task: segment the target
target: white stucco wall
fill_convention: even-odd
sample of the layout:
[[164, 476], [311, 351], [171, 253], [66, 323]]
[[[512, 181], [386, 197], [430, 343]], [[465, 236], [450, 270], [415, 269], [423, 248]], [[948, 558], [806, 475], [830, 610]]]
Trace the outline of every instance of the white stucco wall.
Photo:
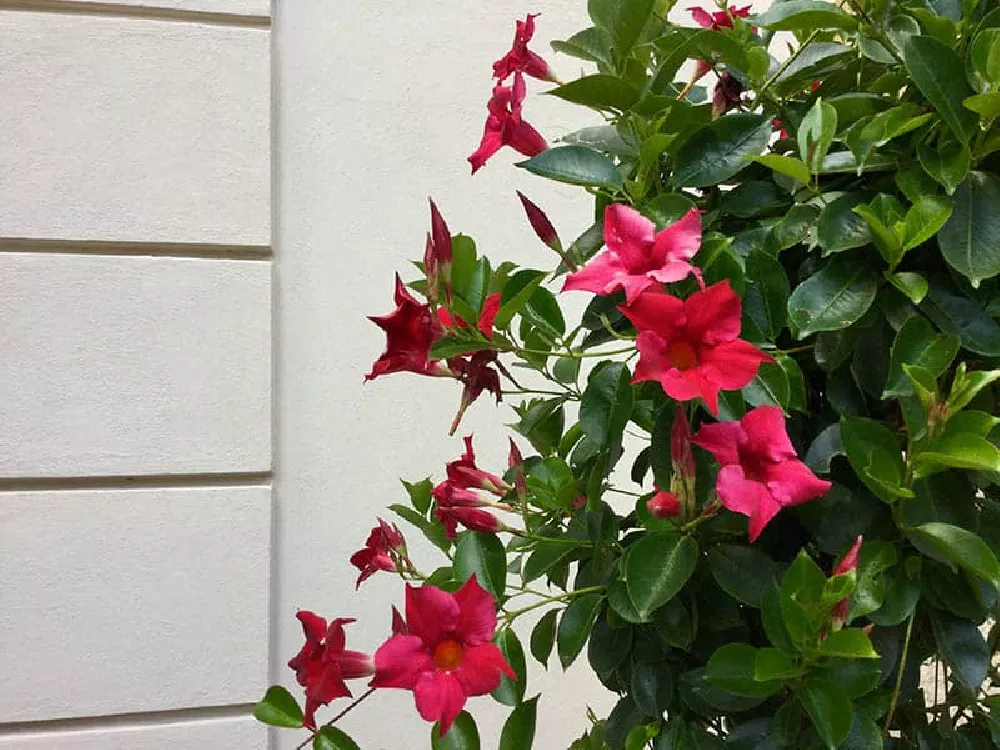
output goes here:
[[0, 350], [0, 748], [7, 750], [265, 749], [268, 734], [247, 715], [266, 681], [271, 558], [270, 21], [265, 0], [159, 0], [155, 3], [43, 1], [0, 5]]

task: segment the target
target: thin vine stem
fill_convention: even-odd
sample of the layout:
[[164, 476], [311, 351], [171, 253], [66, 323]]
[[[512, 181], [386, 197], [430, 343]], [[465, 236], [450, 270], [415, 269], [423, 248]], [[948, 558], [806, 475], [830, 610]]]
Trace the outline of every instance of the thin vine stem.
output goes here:
[[902, 685], [903, 674], [904, 674], [916, 611], [914, 611], [909, 618], [895, 684], [889, 710], [887, 714], [883, 729], [883, 733], [888, 733], [892, 723]]
[[376, 688], [369, 688], [366, 692], [355, 700], [330, 720], [319, 727], [312, 735], [297, 746], [295, 750], [301, 750], [311, 743], [323, 728], [331, 726], [365, 700], [375, 692]]

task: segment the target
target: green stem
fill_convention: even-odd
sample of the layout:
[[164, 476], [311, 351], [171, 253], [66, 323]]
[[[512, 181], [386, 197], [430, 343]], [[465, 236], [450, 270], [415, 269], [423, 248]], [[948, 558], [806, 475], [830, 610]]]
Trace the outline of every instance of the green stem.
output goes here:
[[903, 647], [900, 659], [897, 676], [893, 692], [890, 706], [883, 729], [883, 733], [888, 733], [891, 726], [901, 689], [903, 676], [908, 655], [908, 651], [911, 639], [914, 621], [916, 612], [914, 611], [909, 618]]
[[782, 63], [771, 77], [767, 79], [758, 91], [752, 106], [748, 107], [752, 111], [758, 105], [769, 87], [775, 82], [814, 40], [818, 37], [820, 30], [813, 31], [799, 47]]
[[604, 586], [595, 586], [581, 589], [575, 591], [549, 597], [535, 603], [522, 608], [505, 613], [504, 619], [509, 624], [521, 615], [539, 608], [552, 604], [571, 600], [582, 595], [604, 591]]
[[331, 726], [375, 692], [376, 688], [371, 688], [350, 704], [330, 720], [321, 726], [316, 732], [312, 733], [309, 737], [296, 747], [296, 750], [303, 750], [317, 735], [321, 729]]
[[895, 47], [894, 43], [890, 40], [885, 32], [878, 26], [874, 22], [864, 9], [858, 4], [857, 0], [846, 0], [847, 3], [859, 18], [860, 18], [869, 26], [871, 31], [876, 39], [890, 54], [899, 64], [905, 66], [905, 62]]

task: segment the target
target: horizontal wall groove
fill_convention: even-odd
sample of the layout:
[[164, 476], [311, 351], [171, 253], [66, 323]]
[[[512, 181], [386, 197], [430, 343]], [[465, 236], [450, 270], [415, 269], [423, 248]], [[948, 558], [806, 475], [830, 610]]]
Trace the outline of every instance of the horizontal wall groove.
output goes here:
[[115, 490], [135, 488], [192, 488], [215, 487], [248, 487], [269, 486], [272, 480], [272, 472], [182, 474], [91, 477], [0, 478], [0, 493], [9, 492], [96, 490]]
[[219, 12], [188, 10], [154, 6], [126, 6], [112, 3], [65, 0], [0, 0], [0, 11], [18, 11], [129, 18], [134, 19], [189, 23], [196, 23], [253, 28], [271, 28], [271, 19], [267, 16], [232, 14]]
[[141, 242], [113, 242], [62, 240], [51, 240], [32, 238], [0, 238], [0, 253], [42, 253], [141, 257], [195, 258], [237, 260], [271, 260], [272, 254], [270, 246], [251, 246], [212, 244]]
[[233, 719], [251, 717], [255, 705], [250, 703], [223, 706], [187, 708], [161, 711], [49, 720], [25, 722], [0, 723], [0, 739], [12, 736], [52, 734], [62, 732], [75, 732], [91, 730], [103, 730], [120, 728], [140, 729], [196, 721]]

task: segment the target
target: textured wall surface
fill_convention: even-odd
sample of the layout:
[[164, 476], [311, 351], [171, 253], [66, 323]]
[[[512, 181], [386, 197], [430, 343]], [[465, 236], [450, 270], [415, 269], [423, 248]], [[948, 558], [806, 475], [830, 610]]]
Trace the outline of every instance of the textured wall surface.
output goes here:
[[261, 0], [169, 0], [97, 3], [41, 0], [0, 3], [0, 133], [0, 531], [0, 660], [6, 680], [0, 690], [0, 748], [7, 750], [265, 749], [268, 734], [247, 715], [267, 681], [271, 562], [271, 357], [270, 24], [268, 4]]

